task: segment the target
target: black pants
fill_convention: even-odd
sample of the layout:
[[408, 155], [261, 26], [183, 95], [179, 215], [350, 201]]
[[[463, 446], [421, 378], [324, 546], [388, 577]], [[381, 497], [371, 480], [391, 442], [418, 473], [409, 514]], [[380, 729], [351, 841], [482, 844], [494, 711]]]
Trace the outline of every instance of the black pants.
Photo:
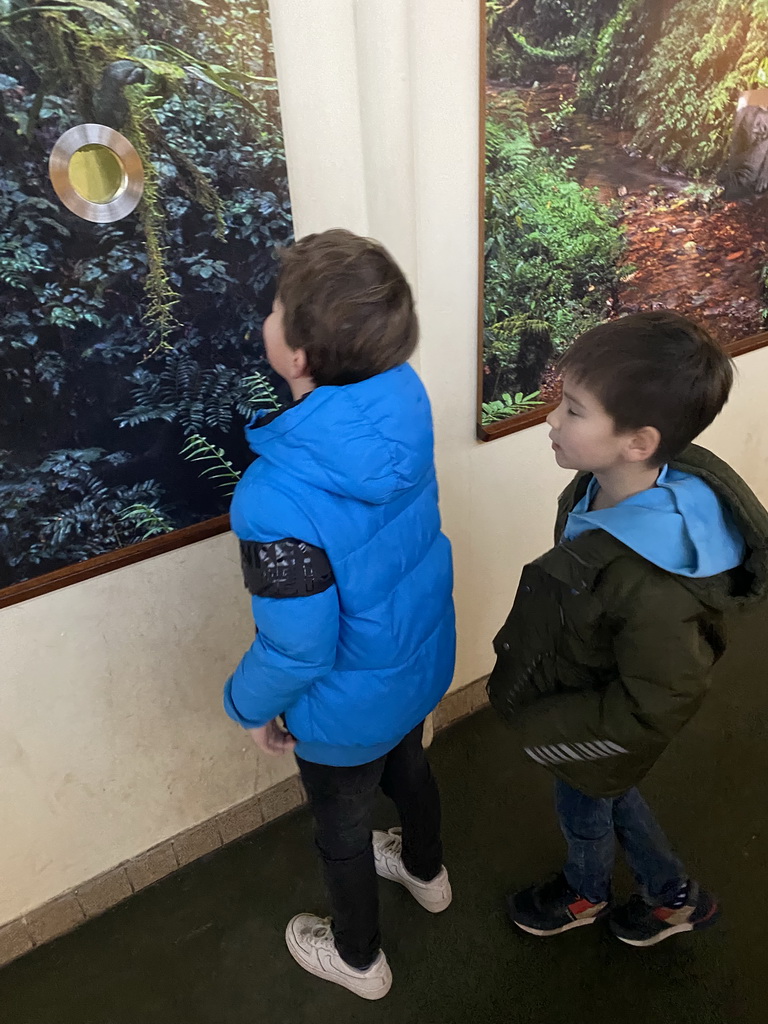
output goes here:
[[371, 816], [378, 787], [396, 804], [403, 830], [403, 861], [407, 871], [428, 882], [440, 872], [443, 856], [440, 835], [440, 801], [438, 788], [422, 745], [423, 723], [409, 734], [386, 756], [366, 764], [353, 767], [332, 767], [297, 759], [315, 821], [315, 841], [322, 860], [331, 905], [334, 935], [339, 953], [348, 964], [357, 969], [365, 969], [376, 959], [380, 946], [378, 888], [371, 837]]

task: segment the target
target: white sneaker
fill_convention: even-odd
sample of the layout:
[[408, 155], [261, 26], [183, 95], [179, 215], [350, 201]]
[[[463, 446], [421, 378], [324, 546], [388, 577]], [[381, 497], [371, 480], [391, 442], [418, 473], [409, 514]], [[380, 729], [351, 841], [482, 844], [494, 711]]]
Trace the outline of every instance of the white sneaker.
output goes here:
[[402, 828], [393, 828], [387, 832], [373, 831], [373, 847], [377, 874], [381, 877], [395, 882], [405, 887], [422, 907], [432, 913], [438, 913], [445, 910], [452, 903], [452, 891], [446, 867], [442, 867], [440, 872], [433, 880], [426, 882], [410, 874], [402, 863]]
[[322, 919], [314, 915], [302, 914], [293, 918], [288, 924], [285, 935], [287, 947], [297, 963], [309, 973], [344, 987], [366, 1000], [377, 1000], [386, 996], [392, 986], [392, 975], [384, 953], [380, 952], [376, 960], [366, 971], [355, 970], [344, 961], [338, 952], [332, 932], [330, 919]]

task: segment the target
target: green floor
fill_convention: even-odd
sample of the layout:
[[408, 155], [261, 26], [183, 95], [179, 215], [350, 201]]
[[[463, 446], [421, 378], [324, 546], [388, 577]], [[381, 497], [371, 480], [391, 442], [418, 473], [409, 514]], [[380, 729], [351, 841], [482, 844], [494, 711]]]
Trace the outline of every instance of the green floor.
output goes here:
[[[638, 951], [617, 943], [601, 926], [541, 941], [509, 928], [503, 910], [503, 893], [559, 868], [563, 848], [551, 812], [551, 781], [544, 770], [508, 754], [508, 734], [488, 710], [440, 735], [431, 753], [444, 792], [446, 852], [456, 898], [442, 917], [427, 915], [399, 888], [382, 884], [383, 933], [395, 980], [390, 996], [374, 1005], [304, 974], [288, 956], [281, 939], [286, 920], [296, 912], [325, 910], [306, 812], [297, 813], [187, 868], [86, 926], [0, 971], [0, 1019], [6, 1024], [283, 1024], [367, 1022], [435, 1024], [503, 1022], [618, 1024], [763, 1024], [767, 1017], [768, 983], [765, 880], [767, 859], [768, 671], [765, 655], [768, 621], [765, 615], [733, 630], [734, 645], [706, 707], [656, 769], [644, 789], [693, 872], [722, 897], [723, 922], [713, 931], [671, 940], [654, 950]], [[389, 808], [382, 802], [380, 823], [393, 824]]]

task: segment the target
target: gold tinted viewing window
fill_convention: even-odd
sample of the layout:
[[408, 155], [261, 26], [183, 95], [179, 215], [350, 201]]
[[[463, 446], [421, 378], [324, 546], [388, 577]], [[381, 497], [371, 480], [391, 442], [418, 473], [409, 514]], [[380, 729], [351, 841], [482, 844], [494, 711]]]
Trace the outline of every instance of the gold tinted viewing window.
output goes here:
[[49, 166], [51, 180], [58, 197], [67, 208], [84, 219], [99, 223], [106, 223], [122, 219], [135, 209], [143, 193], [144, 177], [141, 160], [132, 144], [118, 132], [106, 126], [97, 124], [85, 124], [74, 127], [62, 135], [51, 152]]
[[70, 159], [68, 172], [70, 182], [75, 191], [86, 201], [97, 204], [104, 204], [113, 201], [123, 189], [125, 181], [125, 171], [121, 160], [112, 150], [105, 146], [97, 144], [87, 144], [76, 151]]

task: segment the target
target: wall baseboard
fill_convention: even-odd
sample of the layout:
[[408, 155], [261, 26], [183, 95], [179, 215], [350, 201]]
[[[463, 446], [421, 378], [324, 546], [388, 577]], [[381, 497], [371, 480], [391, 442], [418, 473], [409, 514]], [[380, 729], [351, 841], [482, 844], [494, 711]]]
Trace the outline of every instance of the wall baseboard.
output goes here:
[[[0, 927], [0, 967], [36, 948], [61, 936], [119, 904], [137, 892], [167, 877], [193, 861], [245, 836], [303, 805], [307, 799], [298, 776], [293, 776], [283, 782], [232, 807], [50, 900], [20, 917]], [[446, 696], [435, 711], [425, 732], [425, 746], [430, 744], [432, 736], [483, 707], [487, 704], [486, 676]]]

